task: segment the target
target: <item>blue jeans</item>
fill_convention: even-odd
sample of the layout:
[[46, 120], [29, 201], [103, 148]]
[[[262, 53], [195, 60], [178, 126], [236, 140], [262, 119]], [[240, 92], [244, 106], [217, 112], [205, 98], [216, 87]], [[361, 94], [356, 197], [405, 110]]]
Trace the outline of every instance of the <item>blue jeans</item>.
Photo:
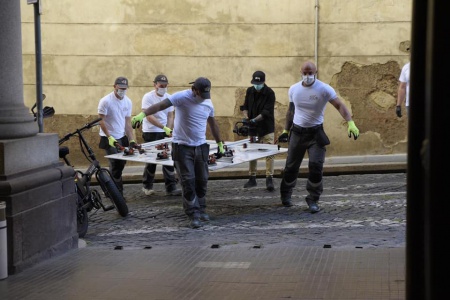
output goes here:
[[209, 173], [208, 164], [209, 151], [210, 147], [208, 143], [198, 146], [189, 146], [172, 143], [172, 158], [179, 177], [180, 178], [183, 192], [183, 207], [185, 212], [188, 216], [199, 217], [200, 213], [205, 212], [206, 206], [206, 196]]

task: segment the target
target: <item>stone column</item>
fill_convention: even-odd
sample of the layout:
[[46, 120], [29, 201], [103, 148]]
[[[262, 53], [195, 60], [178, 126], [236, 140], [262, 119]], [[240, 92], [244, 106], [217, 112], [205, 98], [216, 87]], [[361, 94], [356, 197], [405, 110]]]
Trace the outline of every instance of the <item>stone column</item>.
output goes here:
[[1, 31], [0, 48], [0, 200], [6, 204], [8, 266], [8, 274], [13, 274], [31, 266], [40, 261], [77, 247], [78, 241], [76, 222], [76, 196], [74, 178], [74, 170], [59, 161], [57, 134], [38, 133], [39, 128], [28, 108], [24, 105], [23, 90], [21, 27], [20, 4], [27, 1], [10, 0], [2, 2], [0, 12], [0, 25]]
[[20, 1], [3, 1], [0, 11], [0, 25], [2, 29], [0, 44], [0, 108], [0, 139], [19, 138], [32, 136], [38, 133], [38, 125], [31, 114], [29, 109], [24, 105], [23, 92], [22, 55], [21, 32]]

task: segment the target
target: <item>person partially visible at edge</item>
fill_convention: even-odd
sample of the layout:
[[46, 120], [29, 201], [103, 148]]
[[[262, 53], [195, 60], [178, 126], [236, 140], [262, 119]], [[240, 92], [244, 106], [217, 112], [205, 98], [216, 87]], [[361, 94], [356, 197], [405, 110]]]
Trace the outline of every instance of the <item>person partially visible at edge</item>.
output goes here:
[[162, 101], [147, 108], [142, 112], [132, 118], [132, 126], [136, 127], [146, 116], [154, 114], [169, 107], [174, 106], [176, 111], [173, 133], [172, 149], [171, 153], [177, 173], [181, 181], [182, 188], [183, 206], [184, 210], [190, 221], [190, 228], [198, 228], [211, 219], [206, 212], [206, 202], [207, 186], [209, 175], [208, 163], [210, 147], [206, 140], [206, 127], [209, 125], [210, 130], [218, 146], [218, 150], [217, 154], [218, 158], [225, 153], [218, 125], [214, 117], [214, 107], [210, 97], [211, 84], [210, 80], [204, 77], [198, 77], [192, 84], [191, 89], [182, 90], [171, 95]]
[[[251, 127], [255, 127], [251, 131], [256, 133], [256, 136], [259, 143], [274, 144], [274, 136], [275, 122], [274, 118], [275, 94], [271, 88], [265, 84], [265, 73], [261, 71], [257, 71], [253, 73], [251, 82], [252, 86], [247, 88], [244, 103], [240, 108], [243, 113], [245, 119], [249, 121]], [[266, 169], [265, 173], [266, 179], [266, 189], [269, 191], [274, 191], [273, 177], [274, 169], [274, 156], [272, 155], [266, 157]], [[244, 188], [248, 188], [257, 186], [256, 176], [257, 170], [257, 160], [253, 160], [249, 162], [249, 173], [250, 177], [247, 183], [245, 183]]]
[[[171, 106], [154, 114], [146, 116], [143, 120], [142, 127], [142, 136], [145, 142], [151, 142], [173, 136], [172, 135], [172, 131], [174, 122], [174, 107]], [[142, 110], [144, 110], [152, 105], [162, 101], [170, 96], [167, 92], [169, 83], [167, 77], [162, 74], [156, 76], [153, 82], [154, 90], [151, 91], [145, 94], [142, 99]], [[162, 165], [162, 169], [165, 185], [166, 195], [171, 196], [176, 196], [181, 195], [181, 190], [177, 188], [177, 180], [175, 174], [175, 170], [173, 166]], [[153, 186], [157, 164], [146, 163], [143, 174], [143, 192], [148, 196], [154, 194]]]
[[323, 166], [325, 159], [326, 147], [330, 142], [323, 128], [324, 114], [327, 103], [331, 103], [333, 106], [347, 122], [348, 126], [347, 132], [349, 137], [353, 136], [356, 141], [359, 135], [359, 130], [352, 119], [351, 113], [337, 95], [334, 89], [329, 85], [317, 79], [317, 69], [314, 63], [308, 61], [302, 64], [301, 70], [302, 80], [296, 83], [290, 87], [288, 92], [289, 100], [289, 106], [286, 116], [286, 122], [284, 131], [278, 138], [278, 142], [288, 142], [288, 152], [287, 156], [280, 188], [280, 193], [282, 205], [288, 207], [292, 206], [292, 194], [297, 182], [299, 169], [306, 152], [308, 152], [309, 161], [308, 168], [308, 176], [306, 186], [308, 194], [305, 199], [311, 213], [317, 213], [320, 209], [318, 203], [323, 190]]
[[[98, 110], [99, 117], [101, 117], [99, 134], [100, 136], [99, 148], [104, 149], [107, 155], [115, 154], [119, 151], [116, 147], [119, 145], [123, 147], [133, 147], [136, 143], [131, 123], [132, 102], [126, 94], [129, 86], [127, 77], [119, 77], [114, 82], [113, 91], [105, 96], [99, 101]], [[109, 167], [111, 174], [117, 185], [120, 192], [123, 192], [122, 172], [126, 164], [126, 160], [113, 159], [109, 159]]]
[[[405, 105], [408, 118], [409, 116], [409, 98], [410, 76], [410, 62], [407, 62], [402, 68], [399, 78], [398, 92], [397, 96], [396, 109], [396, 114], [398, 118], [402, 117], [402, 110], [401, 108], [403, 103], [405, 103]], [[405, 49], [409, 52], [410, 48]]]

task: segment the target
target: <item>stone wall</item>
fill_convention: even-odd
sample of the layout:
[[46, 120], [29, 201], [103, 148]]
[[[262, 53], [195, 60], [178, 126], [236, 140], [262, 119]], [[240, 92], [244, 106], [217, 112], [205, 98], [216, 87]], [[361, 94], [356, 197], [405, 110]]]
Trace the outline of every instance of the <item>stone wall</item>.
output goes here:
[[[328, 149], [328, 155], [338, 156], [406, 153], [406, 116], [400, 119], [395, 116], [396, 89], [401, 68], [410, 58], [404, 47], [410, 41], [412, 2], [405, 0], [316, 0], [281, 1], [253, 0], [247, 1], [233, 0], [215, 3], [197, 0], [168, 0], [163, 3], [149, 0], [98, 0], [94, 1], [44, 0], [42, 4], [41, 26], [43, 70], [43, 90], [47, 97], [44, 104], [54, 107], [57, 115], [51, 120], [45, 119], [45, 132], [56, 132], [61, 136], [96, 117], [98, 100], [112, 90], [114, 79], [119, 76], [128, 76], [131, 85], [128, 94], [133, 101], [135, 114], [140, 111], [142, 97], [152, 86], [152, 79], [159, 73], [167, 74], [170, 82], [169, 93], [189, 88], [189, 82], [200, 76], [207, 76], [212, 81], [212, 98], [224, 140], [240, 139], [232, 133], [233, 124], [241, 118], [238, 108], [242, 103], [245, 88], [249, 86], [252, 73], [258, 69], [266, 72], [266, 83], [276, 92], [276, 136], [282, 131], [288, 100], [287, 93], [288, 87], [300, 79], [300, 66], [304, 60], [317, 61], [319, 79], [331, 84], [352, 111], [362, 136], [356, 141], [348, 138], [345, 122], [332, 106], [326, 107], [325, 128], [332, 142]], [[22, 3], [24, 90], [25, 104], [31, 107], [36, 99], [33, 6]]]

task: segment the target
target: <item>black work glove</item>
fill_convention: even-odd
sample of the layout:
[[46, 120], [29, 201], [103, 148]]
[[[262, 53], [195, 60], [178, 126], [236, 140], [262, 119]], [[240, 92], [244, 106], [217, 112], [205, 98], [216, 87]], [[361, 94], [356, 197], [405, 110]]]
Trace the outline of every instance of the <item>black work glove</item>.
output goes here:
[[246, 118], [242, 119], [242, 124], [246, 126], [250, 125], [250, 119], [249, 119]]
[[401, 106], [396, 106], [396, 113], [397, 117], [400, 117], [398, 118], [402, 117]]

